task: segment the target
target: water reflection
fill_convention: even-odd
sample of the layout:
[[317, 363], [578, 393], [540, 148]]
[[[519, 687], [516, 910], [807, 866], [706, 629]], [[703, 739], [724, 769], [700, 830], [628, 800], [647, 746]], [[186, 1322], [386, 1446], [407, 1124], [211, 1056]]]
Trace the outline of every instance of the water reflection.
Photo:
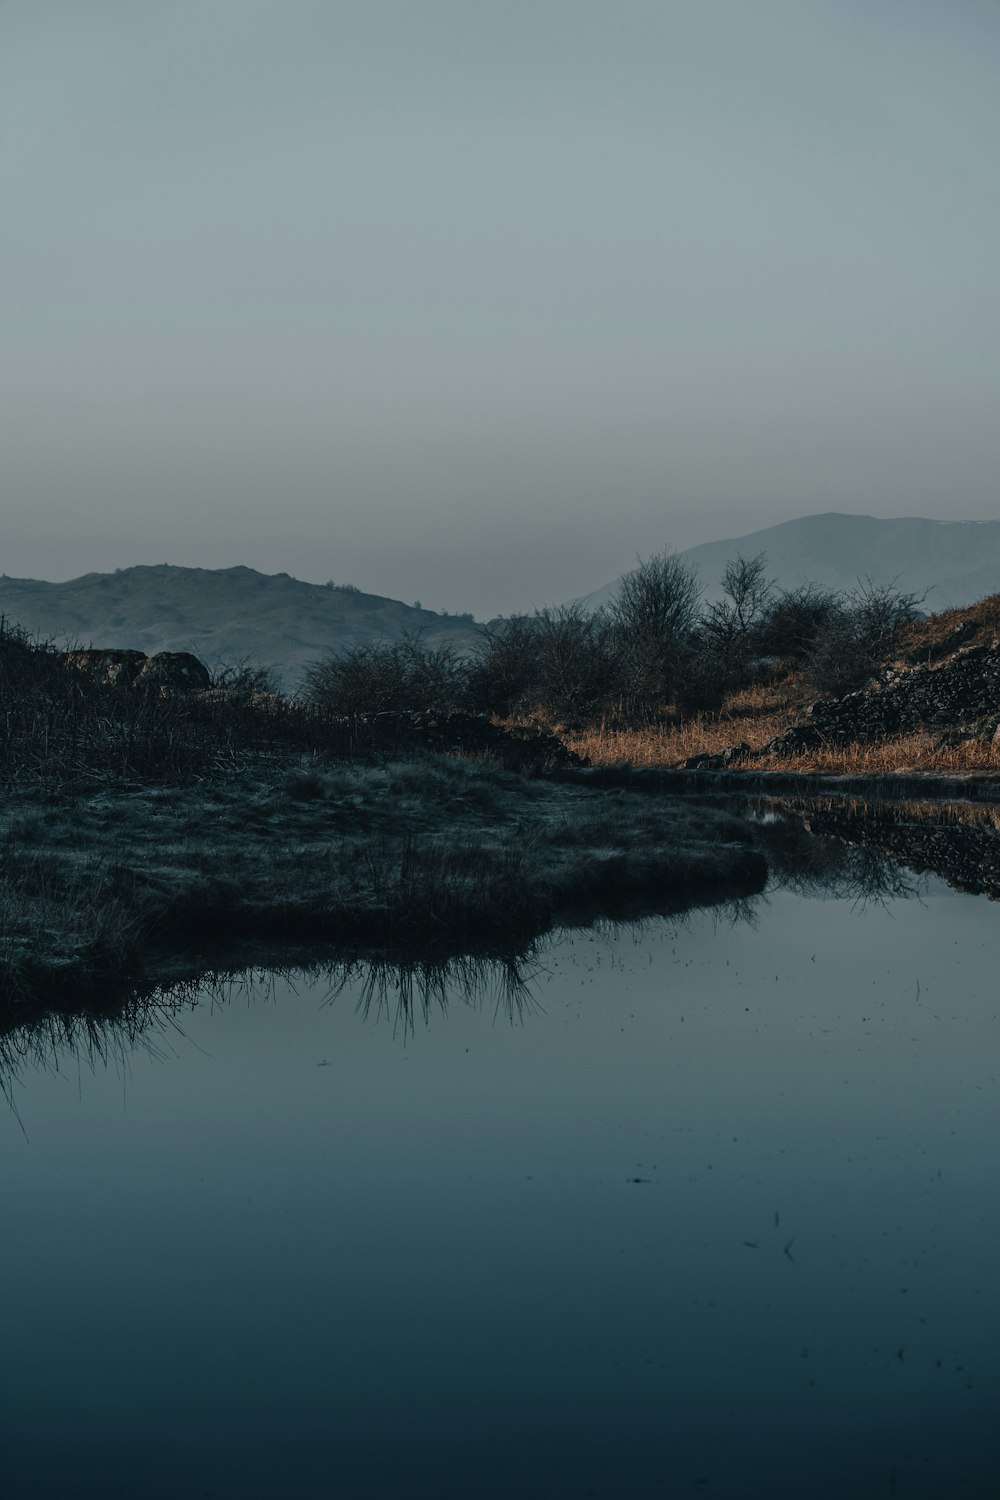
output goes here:
[[823, 830], [815, 824], [813, 810], [792, 810], [785, 806], [765, 804], [744, 810], [759, 819], [759, 837], [769, 862], [769, 889], [784, 889], [803, 896], [823, 895], [831, 898], [851, 900], [863, 907], [871, 903], [911, 898], [920, 894], [922, 882], [912, 871], [873, 841], [846, 841], [837, 830]]
[[[359, 1500], [579, 1500], [588, 1493], [640, 1500], [662, 1495], [979, 1497], [995, 1492], [998, 1322], [994, 1287], [1000, 1216], [996, 1194], [997, 910], [906, 872], [874, 841], [817, 831], [823, 808], [757, 809], [773, 876], [766, 896], [664, 922], [574, 931], [504, 960], [430, 965], [359, 954], [308, 971], [224, 973], [146, 992], [104, 1016], [46, 1016], [7, 1030], [29, 1145], [10, 1122], [0, 1141], [8, 1372], [1, 1380], [6, 1492], [41, 1500], [88, 1494], [252, 1500], [344, 1494]], [[81, 1101], [71, 1071], [93, 1064]]]
[[446, 1016], [452, 1003], [490, 1011], [494, 1019], [517, 1025], [537, 1006], [534, 984], [538, 971], [538, 943], [531, 943], [518, 952], [490, 958], [460, 954], [450, 959], [420, 960], [351, 955], [341, 959], [285, 967], [249, 968], [233, 972], [213, 971], [131, 992], [123, 1002], [100, 1012], [54, 1009], [22, 1018], [9, 1018], [0, 1035], [0, 1090], [16, 1112], [18, 1083], [26, 1072], [128, 1071], [130, 1056], [139, 1049], [152, 1059], [166, 1060], [186, 1037], [183, 1018], [197, 1008], [226, 1008], [237, 1002], [267, 1004], [278, 991], [304, 983], [323, 992], [325, 1005], [352, 994], [356, 1013], [366, 1021], [388, 1023], [396, 1034], [411, 1034], [419, 1020], [427, 1024], [433, 1011]]
[[1000, 898], [1000, 808], [975, 804], [867, 802], [832, 798], [802, 804], [798, 809], [783, 804], [782, 815], [786, 820], [797, 818], [810, 841], [836, 842], [873, 860], [907, 867], [910, 871], [937, 875], [957, 891]]
[[465, 1005], [492, 1010], [493, 1018], [520, 1023], [536, 1004], [533, 987], [537, 966], [537, 944], [533, 944], [521, 953], [491, 960], [460, 955], [448, 961], [396, 963], [383, 959], [355, 959], [327, 966], [320, 971], [327, 986], [327, 1004], [349, 991], [355, 994], [355, 1011], [366, 1020], [388, 1021], [395, 1032], [412, 1033], [418, 1017], [427, 1023], [433, 1010], [446, 1015], [451, 1001], [456, 997]]
[[[53, 1007], [43, 1012], [8, 1014], [0, 1023], [0, 1090], [15, 1105], [17, 1082], [27, 1070], [126, 1069], [129, 1056], [139, 1048], [155, 1057], [168, 1055], [183, 1030], [183, 1015], [199, 1005], [220, 1006], [248, 993], [264, 997], [277, 981], [288, 982], [298, 976], [325, 985], [329, 1002], [350, 992], [359, 1015], [406, 1035], [435, 1012], [445, 1015], [453, 1004], [490, 1008], [495, 1018], [522, 1023], [537, 1004], [535, 985], [543, 944], [538, 941], [487, 957], [462, 954], [426, 959], [420, 956], [355, 953], [308, 964], [299, 953], [292, 962], [235, 970], [213, 969], [108, 997], [101, 1010]], [[921, 896], [927, 875], [937, 875], [958, 891], [1000, 897], [1000, 809], [973, 804], [867, 802], [833, 797], [822, 799], [728, 799], [728, 808], [753, 819], [770, 871], [767, 893], [720, 902], [714, 911], [721, 922], [754, 924], [762, 903], [776, 890], [852, 901], [860, 907]], [[625, 929], [639, 935], [648, 925], [684, 922], [683, 914], [594, 925], [608, 936]]]
[[0, 1033], [0, 1091], [17, 1115], [18, 1086], [26, 1072], [60, 1073], [112, 1069], [125, 1073], [132, 1053], [139, 1049], [154, 1058], [167, 1056], [170, 1033], [181, 1030], [180, 1015], [205, 999], [202, 985], [192, 982], [144, 993], [135, 991], [125, 1002], [101, 1012], [53, 1009], [23, 1017], [8, 1017]]

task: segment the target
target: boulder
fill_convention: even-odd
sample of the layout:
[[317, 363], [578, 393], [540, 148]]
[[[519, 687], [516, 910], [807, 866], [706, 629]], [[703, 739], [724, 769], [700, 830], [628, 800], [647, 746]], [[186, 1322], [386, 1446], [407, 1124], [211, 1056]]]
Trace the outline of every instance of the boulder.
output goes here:
[[134, 680], [134, 686], [139, 689], [156, 692], [165, 696], [177, 691], [184, 692], [205, 691], [211, 687], [211, 679], [208, 670], [200, 660], [190, 653], [174, 652], [162, 652], [145, 659]]
[[145, 653], [135, 650], [87, 649], [66, 652], [66, 666], [85, 674], [92, 680], [103, 685], [120, 686], [131, 686], [147, 660]]
[[112, 649], [86, 649], [67, 652], [65, 658], [67, 667], [82, 672], [94, 682], [103, 685], [140, 688], [162, 693], [178, 691], [204, 691], [211, 687], [211, 679], [208, 670], [198, 658], [189, 653], [163, 652], [150, 657], [141, 651]]

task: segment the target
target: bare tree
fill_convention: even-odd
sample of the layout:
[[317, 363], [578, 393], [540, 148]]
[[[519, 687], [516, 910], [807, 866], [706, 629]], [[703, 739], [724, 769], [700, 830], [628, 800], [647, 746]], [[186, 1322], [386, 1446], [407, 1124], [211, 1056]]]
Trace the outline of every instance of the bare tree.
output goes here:
[[698, 608], [702, 590], [696, 570], [672, 552], [666, 550], [643, 561], [621, 579], [617, 594], [609, 607], [609, 619], [625, 663], [628, 681], [634, 699], [650, 708], [673, 693], [698, 617]]
[[766, 554], [760, 553], [749, 559], [739, 554], [727, 561], [721, 580], [724, 598], [709, 605], [699, 625], [700, 641], [705, 652], [728, 685], [735, 686], [745, 673], [752, 646], [752, 637], [773, 594], [776, 581], [766, 578]]
[[675, 552], [665, 551], [644, 560], [640, 559], [636, 567], [621, 578], [617, 593], [609, 608], [611, 620], [623, 634], [631, 638], [673, 641], [688, 636], [696, 621], [702, 589], [695, 567], [684, 562]]

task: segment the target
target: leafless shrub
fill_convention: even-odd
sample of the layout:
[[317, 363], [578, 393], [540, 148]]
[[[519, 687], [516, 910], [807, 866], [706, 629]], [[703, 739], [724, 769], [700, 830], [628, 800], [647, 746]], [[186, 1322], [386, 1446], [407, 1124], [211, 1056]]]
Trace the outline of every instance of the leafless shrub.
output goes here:
[[819, 695], [838, 697], [861, 688], [888, 655], [903, 626], [914, 619], [919, 601], [918, 595], [897, 590], [893, 585], [878, 586], [868, 579], [860, 582], [856, 590], [842, 597], [814, 641], [806, 659], [807, 671]]
[[324, 713], [350, 717], [390, 713], [420, 712], [430, 709], [445, 711], [459, 707], [464, 696], [464, 665], [453, 646], [430, 647], [416, 635], [406, 635], [395, 641], [359, 645], [337, 652], [308, 668], [302, 696], [308, 705]]

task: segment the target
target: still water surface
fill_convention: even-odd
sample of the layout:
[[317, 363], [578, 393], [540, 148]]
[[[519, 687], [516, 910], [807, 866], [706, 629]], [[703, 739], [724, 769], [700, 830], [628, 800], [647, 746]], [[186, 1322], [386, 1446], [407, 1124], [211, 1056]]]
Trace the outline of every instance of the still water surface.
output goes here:
[[308, 1497], [985, 1496], [1000, 1495], [1000, 1200], [997, 1193], [1000, 907], [928, 879], [909, 899], [769, 893], [746, 918], [707, 913], [615, 933], [562, 935], [539, 950], [528, 1003], [511, 1009], [500, 992], [465, 1004], [460, 985], [409, 1029], [388, 1004], [359, 1014], [351, 987], [329, 1001], [323, 980], [263, 982], [201, 1004], [96, 1068], [77, 1056], [22, 1071], [0, 1122], [4, 1362], [0, 1385], [4, 1494], [16, 1497]]

